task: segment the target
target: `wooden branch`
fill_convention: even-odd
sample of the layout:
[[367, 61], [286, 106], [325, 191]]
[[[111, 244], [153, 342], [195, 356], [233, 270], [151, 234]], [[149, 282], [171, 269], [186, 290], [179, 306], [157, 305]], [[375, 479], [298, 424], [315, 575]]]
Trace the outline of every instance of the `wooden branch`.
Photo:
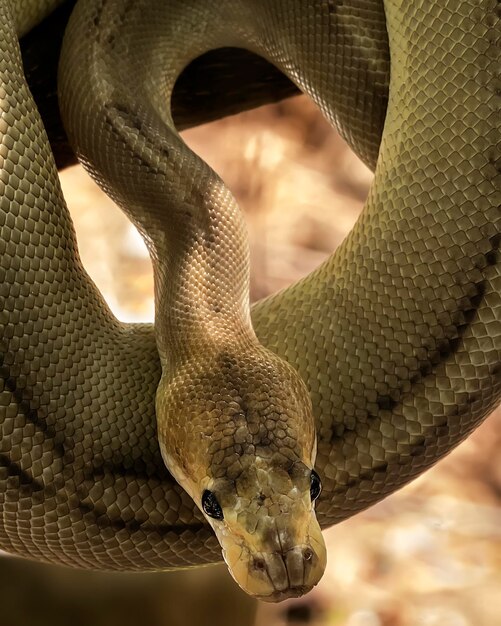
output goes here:
[[[298, 93], [298, 89], [278, 70], [263, 59], [245, 50], [230, 48], [224, 48], [209, 53], [197, 59], [184, 70], [177, 82], [172, 99], [173, 116], [177, 126], [181, 130], [285, 98]], [[44, 122], [55, 157], [58, 168], [62, 169], [76, 162], [76, 158], [68, 142], [60, 117], [57, 96], [57, 67], [64, 30], [76, 0], [69, 0], [21, 40], [21, 48], [27, 80]]]

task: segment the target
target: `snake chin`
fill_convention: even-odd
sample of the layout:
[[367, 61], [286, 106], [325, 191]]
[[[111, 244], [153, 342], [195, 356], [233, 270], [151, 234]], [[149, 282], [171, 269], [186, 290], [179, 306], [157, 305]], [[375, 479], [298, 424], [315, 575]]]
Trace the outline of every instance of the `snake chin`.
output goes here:
[[255, 596], [256, 599], [262, 601], [272, 603], [276, 603], [281, 602], [288, 599], [301, 597], [313, 589], [313, 586], [300, 586], [298, 587], [290, 588], [284, 592], [278, 591], [266, 596]]

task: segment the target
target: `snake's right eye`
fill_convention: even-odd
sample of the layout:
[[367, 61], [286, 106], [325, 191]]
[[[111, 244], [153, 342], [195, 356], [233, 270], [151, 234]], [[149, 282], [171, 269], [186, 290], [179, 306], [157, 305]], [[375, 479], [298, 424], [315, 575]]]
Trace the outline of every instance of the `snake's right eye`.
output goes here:
[[322, 488], [321, 481], [319, 476], [315, 470], [312, 470], [311, 474], [310, 485], [310, 493], [311, 501], [314, 502], [319, 496], [321, 492]]
[[205, 490], [202, 495], [202, 506], [203, 510], [208, 516], [217, 520], [221, 520], [224, 518], [222, 509], [215, 495], [209, 490]]

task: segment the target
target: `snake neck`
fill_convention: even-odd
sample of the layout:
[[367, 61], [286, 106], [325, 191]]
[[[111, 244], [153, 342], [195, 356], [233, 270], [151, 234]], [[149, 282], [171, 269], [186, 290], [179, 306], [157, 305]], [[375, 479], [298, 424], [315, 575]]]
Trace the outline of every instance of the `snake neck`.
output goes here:
[[[153, 260], [156, 310], [155, 319], [157, 343], [162, 363], [170, 367], [204, 351], [215, 352], [221, 343], [257, 343], [250, 321], [249, 292], [249, 255], [246, 229], [242, 214], [231, 194], [217, 175], [183, 143], [173, 124], [168, 103], [173, 82], [197, 51], [189, 50], [181, 57], [170, 58], [166, 47], [171, 35], [165, 10], [160, 12], [159, 27], [150, 32], [148, 45], [138, 44], [138, 21], [142, 21], [142, 3], [91, 3], [80, 3], [66, 33], [66, 59], [85, 56], [89, 62], [79, 75], [62, 70], [60, 78], [61, 90], [70, 96], [61, 103], [71, 141], [90, 173], [124, 210], [143, 234]], [[78, 36], [72, 27], [76, 23], [92, 24], [96, 28], [85, 37]], [[160, 55], [163, 74], [150, 69], [149, 59], [155, 52]], [[77, 121], [77, 104], [81, 111], [83, 99], [90, 114]], [[120, 155], [120, 159], [111, 159], [110, 154]], [[151, 16], [145, 20], [151, 30]], [[142, 174], [137, 176], [138, 165]]]
[[[154, 269], [157, 343], [162, 364], [170, 369], [176, 364], [191, 358], [199, 358], [201, 350], [216, 353], [229, 343], [244, 346], [258, 345], [251, 325], [249, 301], [249, 258], [246, 229], [237, 205], [214, 176], [208, 185], [211, 190], [196, 207], [190, 203], [185, 203], [178, 220], [171, 220], [169, 229], [160, 229], [158, 237], [150, 241], [151, 253], [155, 260]], [[176, 209], [172, 205], [165, 209], [171, 216], [179, 210], [179, 203], [174, 200]]]
[[[154, 262], [157, 342], [162, 363], [199, 354], [201, 345], [210, 350], [224, 342], [257, 343], [250, 321], [248, 294], [249, 284], [248, 244], [242, 217], [233, 198], [218, 176], [185, 145], [174, 127], [169, 104], [174, 85], [181, 71], [194, 59], [211, 49], [223, 46], [245, 47], [265, 57], [309, 93], [332, 121], [350, 122], [352, 110], [327, 101], [325, 94], [332, 96], [332, 89], [312, 89], [307, 76], [317, 73], [314, 55], [302, 55], [305, 44], [295, 32], [307, 32], [319, 21], [333, 21], [342, 33], [350, 22], [343, 9], [333, 14], [327, 3], [305, 3], [299, 0], [284, 4], [259, 1], [251, 3], [222, 1], [212, 9], [209, 24], [207, 10], [196, 0], [161, 3], [98, 0], [79, 4], [67, 30], [63, 55], [65, 62], [60, 76], [61, 92], [67, 94], [61, 105], [71, 142], [94, 177], [134, 221], [143, 234]], [[359, 152], [366, 162], [373, 163], [377, 152], [377, 135], [370, 126], [356, 125], [360, 130]], [[340, 36], [332, 46], [326, 44], [332, 68], [343, 54]], [[289, 22], [298, 26], [287, 31], [291, 43], [284, 49], [274, 42]], [[367, 58], [366, 78], [377, 84], [380, 70]], [[77, 74], [70, 69], [83, 58], [89, 60]], [[343, 85], [348, 76], [342, 71], [331, 79]], [[85, 34], [77, 30], [76, 24], [88, 24]], [[84, 118], [76, 112], [88, 109]], [[122, 155], [115, 161], [109, 155]]]

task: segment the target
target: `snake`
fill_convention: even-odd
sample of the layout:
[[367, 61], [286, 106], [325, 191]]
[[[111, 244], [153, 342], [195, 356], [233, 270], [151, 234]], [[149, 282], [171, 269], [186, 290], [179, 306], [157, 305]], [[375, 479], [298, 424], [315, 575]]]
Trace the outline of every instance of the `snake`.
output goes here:
[[[83, 268], [47, 136], [24, 77], [18, 39], [59, 3], [51, 0], [0, 0], [0, 547], [12, 554], [73, 567], [113, 570], [175, 569], [224, 561], [240, 588], [260, 600], [278, 601], [306, 593], [319, 582], [325, 568], [326, 550], [321, 531], [382, 499], [430, 467], [472, 432], [499, 403], [501, 388], [501, 115], [500, 2], [496, 0], [164, 0], [79, 0], [66, 31], [59, 72], [60, 109], [68, 136], [82, 164], [138, 227], [149, 249], [154, 268], [155, 326], [118, 322]], [[248, 244], [244, 220], [235, 200], [219, 176], [188, 148], [176, 129], [170, 109], [171, 94], [184, 67], [206, 52], [225, 47], [247, 49], [275, 66], [312, 99], [375, 175], [362, 214], [347, 238], [323, 264], [300, 281], [250, 307]], [[387, 113], [377, 94], [389, 88]]]

